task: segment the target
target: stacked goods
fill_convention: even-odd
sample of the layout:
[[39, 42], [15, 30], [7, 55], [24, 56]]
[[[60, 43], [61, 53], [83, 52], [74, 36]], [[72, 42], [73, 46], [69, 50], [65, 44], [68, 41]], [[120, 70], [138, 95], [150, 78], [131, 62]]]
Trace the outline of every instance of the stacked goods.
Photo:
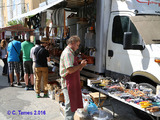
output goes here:
[[152, 106], [151, 102], [149, 101], [141, 101], [143, 102], [139, 102], [139, 103], [141, 107], [142, 108], [146, 108]]
[[123, 92], [128, 93], [134, 96], [135, 97], [141, 97], [146, 95], [142, 92], [143, 91], [137, 90], [125, 89], [125, 91]]
[[159, 111], [159, 107], [158, 106], [155, 106], [151, 107], [145, 109], [151, 112], [158, 112]]
[[65, 102], [63, 93], [61, 89], [57, 89], [56, 91], [55, 89], [55, 100], [60, 103], [61, 102]]

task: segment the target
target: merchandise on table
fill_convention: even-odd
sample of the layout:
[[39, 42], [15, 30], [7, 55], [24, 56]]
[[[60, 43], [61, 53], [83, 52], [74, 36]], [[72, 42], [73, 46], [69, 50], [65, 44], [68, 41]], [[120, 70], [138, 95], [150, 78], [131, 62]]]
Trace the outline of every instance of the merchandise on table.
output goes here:
[[115, 97], [119, 97], [117, 98], [122, 99], [130, 103], [133, 103], [138, 105], [142, 108], [143, 108], [149, 111], [150, 112], [155, 112], [159, 111], [160, 103], [160, 97], [152, 93], [154, 91], [152, 89], [144, 87], [145, 86], [139, 86], [141, 85], [134, 83], [136, 82], [132, 82], [126, 81], [128, 82], [122, 82], [118, 80], [112, 80], [110, 77], [109, 79], [107, 78], [102, 77], [92, 80], [89, 81], [89, 85], [97, 88], [98, 89], [103, 90], [105, 92], [115, 96]]

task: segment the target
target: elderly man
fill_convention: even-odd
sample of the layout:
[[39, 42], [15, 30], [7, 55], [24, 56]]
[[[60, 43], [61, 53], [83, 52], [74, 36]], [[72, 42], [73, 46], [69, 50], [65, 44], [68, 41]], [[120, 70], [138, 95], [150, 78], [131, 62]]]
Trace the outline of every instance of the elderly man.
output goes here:
[[82, 60], [80, 64], [77, 63], [77, 60], [75, 56], [74, 57], [74, 52], [79, 48], [80, 42], [80, 38], [77, 36], [72, 36], [68, 39], [67, 44], [67, 46], [62, 53], [60, 59], [60, 72], [62, 87], [65, 99], [65, 120], [73, 120], [74, 113], [77, 109], [78, 108], [83, 108], [82, 97], [80, 82], [80, 71], [87, 63], [87, 61], [86, 60]]

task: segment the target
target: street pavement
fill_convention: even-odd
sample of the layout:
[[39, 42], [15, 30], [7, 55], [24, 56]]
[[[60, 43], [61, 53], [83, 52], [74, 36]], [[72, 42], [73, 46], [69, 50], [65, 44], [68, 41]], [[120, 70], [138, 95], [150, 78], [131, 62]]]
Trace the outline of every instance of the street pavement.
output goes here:
[[[56, 101], [49, 98], [36, 98], [36, 94], [35, 92], [30, 90], [28, 91], [25, 90], [24, 87], [21, 86], [9, 87], [8, 80], [7, 76], [3, 76], [1, 75], [3, 62], [0, 59], [0, 120], [64, 120], [64, 118], [60, 113], [59, 107], [59, 103]], [[40, 95], [43, 96], [43, 93]]]
[[[30, 90], [28, 91], [25, 90], [24, 87], [21, 86], [9, 87], [7, 76], [1, 76], [3, 63], [1, 59], [0, 61], [0, 120], [64, 120], [64, 117], [60, 114], [59, 103], [56, 101], [49, 98], [36, 98], [36, 94], [35, 92]], [[113, 99], [112, 101], [116, 116], [114, 119], [115, 120], [140, 120], [135, 114], [130, 106]], [[108, 109], [112, 110], [111, 107], [107, 106], [107, 107], [103, 109]], [[41, 93], [41, 97], [43, 94], [44, 93]], [[104, 102], [107, 103], [107, 102], [108, 101]]]

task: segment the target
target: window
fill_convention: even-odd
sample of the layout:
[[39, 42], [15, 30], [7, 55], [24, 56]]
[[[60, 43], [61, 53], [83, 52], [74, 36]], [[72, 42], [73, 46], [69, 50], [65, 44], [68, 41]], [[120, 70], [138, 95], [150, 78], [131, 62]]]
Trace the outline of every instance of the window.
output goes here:
[[130, 28], [130, 32], [132, 32], [132, 39], [131, 37], [132, 41], [132, 44], [135, 45], [142, 45], [143, 44], [142, 39], [142, 38], [139, 34], [136, 28], [132, 22], [131, 21]]
[[27, 3], [26, 6], [26, 12], [29, 12], [29, 3]]
[[112, 38], [113, 42], [121, 44], [123, 44], [123, 36], [124, 32], [127, 32], [128, 30], [129, 22], [129, 18], [126, 16], [117, 16], [114, 18], [113, 25]]
[[12, 8], [14, 11], [16, 6], [15, 5], [15, 0], [12, 0]]
[[136, 45], [141, 44], [142, 44], [142, 39], [133, 23], [131, 22], [128, 16], [116, 16], [113, 21], [113, 25], [112, 36], [112, 40], [114, 43], [123, 44], [123, 40], [124, 32], [132, 32], [132, 44]]

